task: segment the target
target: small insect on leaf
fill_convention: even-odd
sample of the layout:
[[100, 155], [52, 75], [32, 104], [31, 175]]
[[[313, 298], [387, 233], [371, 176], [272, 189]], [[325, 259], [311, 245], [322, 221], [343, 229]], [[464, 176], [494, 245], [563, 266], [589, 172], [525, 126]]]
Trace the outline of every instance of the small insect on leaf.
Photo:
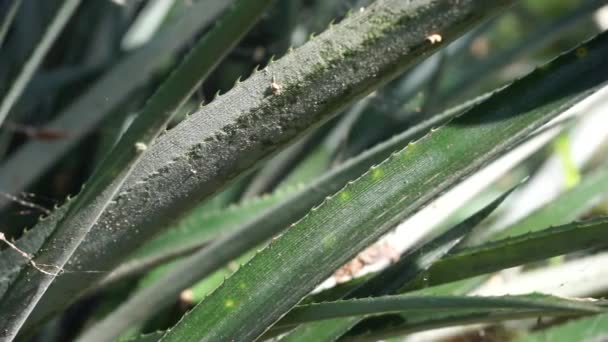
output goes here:
[[426, 40], [430, 42], [432, 44], [440, 43], [442, 40], [442, 36], [438, 34], [434, 33], [436, 34], [432, 34], [428, 36], [427, 36]]
[[136, 144], [135, 142], [135, 149], [139, 152], [143, 152], [147, 150], [147, 146], [146, 144], [141, 142], [137, 142]]
[[283, 87], [279, 84], [276, 81], [274, 77], [273, 77], [270, 85], [270, 89], [273, 95], [278, 95], [282, 93], [283, 89]]

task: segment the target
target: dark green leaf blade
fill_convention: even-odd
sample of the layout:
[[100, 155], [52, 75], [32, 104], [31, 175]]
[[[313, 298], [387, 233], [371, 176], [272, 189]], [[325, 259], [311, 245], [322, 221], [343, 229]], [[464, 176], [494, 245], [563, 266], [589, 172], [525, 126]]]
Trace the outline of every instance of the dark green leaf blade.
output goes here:
[[[335, 293], [339, 296], [345, 295], [345, 298], [362, 298], [390, 294], [394, 293], [405, 284], [413, 279], [451, 251], [467, 234], [496, 209], [513, 190], [513, 188], [467, 219], [426, 243], [422, 243], [406, 256], [402, 256], [398, 262], [391, 265], [356, 288], [347, 288], [347, 292]], [[342, 319], [336, 319], [300, 326], [281, 339], [288, 341], [325, 340], [336, 339], [360, 321], [364, 317], [349, 317]], [[282, 325], [282, 320], [277, 323], [277, 327]]]
[[381, 272], [376, 276], [368, 281], [348, 297], [356, 298], [360, 298], [394, 293], [404, 285], [415, 278], [415, 276], [426, 270], [452, 250], [466, 235], [493, 212], [506, 198], [514, 189], [511, 189], [470, 217], [427, 243], [421, 244], [412, 254], [405, 257]]
[[446, 314], [455, 309], [491, 309], [495, 310], [508, 309], [531, 310], [546, 310], [550, 312], [558, 312], [563, 310], [567, 313], [599, 313], [605, 311], [605, 308], [596, 305], [595, 300], [566, 299], [552, 296], [534, 294], [532, 295], [485, 297], [467, 296], [427, 296], [393, 295], [369, 298], [354, 299], [332, 302], [320, 303], [297, 306], [285, 316], [279, 324], [284, 325], [295, 325], [308, 322], [354, 316], [367, 316], [391, 313], [401, 313], [413, 316], [417, 313], [426, 314], [432, 313], [440, 315]]
[[489, 324], [498, 323], [510, 320], [531, 319], [536, 319], [542, 316], [549, 316], [558, 317], [562, 316], [569, 317], [576, 316], [576, 313], [569, 313], [566, 311], [548, 311], [540, 309], [526, 310], [513, 309], [493, 310], [480, 309], [468, 310], [461, 310], [455, 309], [451, 313], [445, 314], [420, 314], [410, 318], [408, 315], [403, 316], [404, 320], [379, 328], [375, 328], [370, 331], [352, 331], [341, 339], [344, 341], [375, 341], [412, 334], [418, 332], [449, 327], [454, 327], [471, 324]]
[[601, 217], [595, 219], [567, 224], [485, 244], [478, 247], [468, 248], [437, 262], [419, 277], [402, 288], [400, 292], [405, 292], [442, 284], [496, 271], [507, 268], [545, 259], [563, 254], [595, 247], [605, 246], [608, 242], [608, 218]]
[[511, 236], [515, 236], [539, 230], [554, 225], [561, 225], [573, 221], [590, 208], [608, 193], [608, 165], [602, 165], [599, 169], [583, 178], [580, 184], [558, 196], [553, 200], [542, 207], [534, 211], [529, 215], [510, 225], [497, 234], [492, 236], [492, 240], [498, 240]]

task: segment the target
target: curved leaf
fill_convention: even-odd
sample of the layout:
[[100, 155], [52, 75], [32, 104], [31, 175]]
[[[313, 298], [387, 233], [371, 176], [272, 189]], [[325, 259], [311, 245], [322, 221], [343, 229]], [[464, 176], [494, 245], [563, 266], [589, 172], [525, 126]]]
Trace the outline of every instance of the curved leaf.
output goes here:
[[[396, 263], [391, 265], [360, 285], [346, 288], [342, 291], [338, 290], [331, 292], [335, 295], [334, 299], [344, 296], [348, 298], [361, 298], [395, 293], [402, 286], [413, 279], [419, 274], [427, 269], [438, 260], [443, 257], [482, 221], [496, 209], [513, 190], [504, 194], [470, 217], [436, 237], [427, 243], [421, 243], [411, 252], [404, 256]], [[326, 340], [334, 340], [343, 334], [360, 321], [364, 317], [337, 319], [309, 324], [298, 327], [281, 339], [287, 341]], [[278, 327], [282, 324], [282, 320], [277, 323]], [[324, 301], [330, 300], [325, 296]]]
[[443, 284], [531, 262], [543, 260], [552, 257], [589, 248], [608, 245], [608, 218], [603, 217], [581, 222], [575, 222], [564, 225], [489, 243], [476, 247], [463, 250], [436, 263], [416, 279], [400, 290], [403, 292]]
[[492, 240], [498, 240], [511, 236], [515, 236], [544, 229], [553, 225], [561, 225], [572, 221], [576, 219], [587, 210], [608, 194], [608, 166], [604, 165], [596, 171], [584, 177], [580, 183], [573, 188], [561, 194], [552, 201], [511, 225], [492, 237]]
[[574, 313], [568, 313], [565, 311], [527, 310], [512, 309], [500, 310], [455, 310], [448, 314], [424, 314], [413, 317], [405, 316], [405, 319], [377, 329], [375, 328], [370, 331], [352, 331], [342, 339], [351, 342], [376, 341], [434, 329], [460, 326], [470, 324], [486, 324], [499, 323], [510, 320], [535, 319], [542, 316], [566, 317], [572, 317]]
[[426, 296], [395, 295], [378, 297], [346, 300], [297, 306], [280, 321], [278, 325], [295, 325], [304, 323], [343, 317], [376, 315], [390, 313], [400, 313], [407, 316], [419, 314], [428, 314], [447, 315], [454, 309], [470, 310], [475, 309], [496, 310], [509, 309], [530, 310], [545, 310], [549, 312], [586, 313], [599, 313], [605, 311], [603, 307], [595, 305], [596, 300], [588, 300], [568, 299], [551, 296], [538, 295], [485, 297], [465, 296], [461, 297], [451, 296]]

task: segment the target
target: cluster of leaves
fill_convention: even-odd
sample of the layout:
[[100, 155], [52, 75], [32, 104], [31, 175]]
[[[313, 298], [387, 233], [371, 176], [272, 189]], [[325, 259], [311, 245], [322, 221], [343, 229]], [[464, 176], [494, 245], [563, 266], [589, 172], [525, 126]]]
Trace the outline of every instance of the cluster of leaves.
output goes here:
[[[602, 32], [603, 18], [593, 16], [606, 1], [366, 0], [234, 0], [62, 1], [34, 2], [14, 0], [0, 4], [0, 93], [0, 205], [2, 225], [0, 259], [0, 334], [2, 340], [89, 341], [229, 341], [268, 340], [309, 341], [405, 339], [441, 340], [449, 326], [450, 337], [482, 332], [504, 340], [596, 340], [608, 334], [606, 303], [599, 299], [608, 287], [602, 268], [608, 243], [608, 217], [600, 201], [608, 194], [608, 165], [599, 152], [605, 133], [575, 135], [606, 97], [608, 34]], [[56, 207], [48, 210], [45, 198], [64, 198]], [[542, 194], [538, 185], [555, 190]]]

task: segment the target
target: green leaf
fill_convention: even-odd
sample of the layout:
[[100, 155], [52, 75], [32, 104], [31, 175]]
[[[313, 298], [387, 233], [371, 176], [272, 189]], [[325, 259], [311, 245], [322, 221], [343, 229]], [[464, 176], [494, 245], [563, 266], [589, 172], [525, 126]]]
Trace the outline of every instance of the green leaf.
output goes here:
[[[392, 294], [406, 283], [413, 279], [450, 251], [456, 245], [476, 226], [495, 210], [512, 191], [509, 191], [464, 221], [429, 241], [419, 244], [414, 250], [403, 256], [395, 263], [358, 285], [350, 287], [330, 289], [329, 297], [324, 293], [323, 301], [333, 300], [344, 297], [349, 298], [361, 298], [388, 294]], [[333, 340], [338, 338], [361, 320], [364, 317], [354, 317], [356, 318], [337, 319], [309, 324], [298, 327], [286, 336], [282, 337], [285, 341]], [[318, 297], [312, 301], [318, 302]], [[277, 325], [282, 325], [280, 320]]]
[[488, 243], [481, 246], [465, 249], [436, 263], [413, 281], [400, 290], [403, 292], [443, 284], [524, 264], [537, 261], [572, 252], [595, 247], [605, 246], [608, 242], [608, 218], [603, 217], [580, 222], [575, 222], [564, 225], [506, 239]]
[[587, 318], [581, 319], [534, 333], [523, 338], [517, 340], [517, 342], [543, 342], [547, 341], [556, 342], [568, 342], [572, 341], [589, 342], [595, 342], [604, 341], [608, 335], [608, 313]]
[[[251, 259], [254, 255], [256, 251], [250, 251], [227, 265], [182, 291], [178, 297], [172, 297], [172, 304], [178, 301], [181, 306], [190, 307], [200, 302], [214, 290], [221, 285], [223, 281], [237, 270], [239, 265], [244, 263]], [[165, 276], [169, 272], [179, 264], [179, 260], [155, 268], [138, 282], [138, 288], [146, 288], [157, 282]], [[144, 321], [139, 323], [130, 325], [130, 329], [127, 333], [132, 336], [137, 326], [144, 326]], [[158, 317], [162, 317], [164, 310], [155, 310], [153, 318]], [[83, 334], [89, 334], [91, 330], [86, 330]], [[96, 329], [95, 324], [89, 329]]]
[[243, 193], [242, 198], [251, 198], [270, 191], [275, 188], [283, 180], [287, 174], [291, 173], [297, 164], [318, 144], [318, 140], [327, 134], [329, 123], [316, 130], [307, 134], [291, 145], [280, 152], [263, 165], [250, 182]]
[[[508, 191], [490, 204], [459, 224], [436, 237], [430, 241], [421, 243], [411, 252], [401, 257], [399, 261], [369, 279], [358, 286], [334, 289], [329, 297], [325, 296], [322, 301], [344, 297], [349, 298], [359, 298], [391, 294], [425, 270], [446, 254], [456, 245], [478, 224], [496, 209], [512, 191]], [[289, 341], [324, 340], [335, 340], [360, 321], [364, 317], [354, 317], [356, 318], [337, 319], [309, 324], [298, 327], [287, 335], [282, 337], [282, 340]], [[281, 326], [281, 320], [277, 325]]]
[[[0, 314], [0, 336], [10, 339], [15, 337], [50, 285], [64, 268], [68, 261], [107, 207], [152, 141], [164, 128], [173, 115], [199, 84], [212, 70], [256, 21], [269, 4], [271, 0], [264, 0], [255, 2], [244, 1], [242, 6], [237, 6], [225, 15], [225, 21], [217, 26], [203, 37], [190, 52], [184, 60], [146, 104], [143, 110], [135, 120], [113, 150], [91, 177], [89, 184], [68, 208], [66, 214], [58, 223], [54, 231], [45, 242], [40, 252], [21, 273], [2, 298]], [[52, 265], [49, 272], [36, 265]]]
[[[469, 266], [474, 269], [479, 265], [471, 259], [484, 258], [486, 254], [473, 257], [467, 260], [461, 260], [457, 263], [453, 263], [449, 266], [445, 266], [447, 270], [451, 267], [457, 267], [457, 272], [466, 272], [458, 279], [467, 279], [462, 282], [451, 282], [451, 280], [440, 281], [439, 283], [445, 285], [437, 285], [430, 281], [429, 277], [429, 273], [425, 273], [408, 286], [401, 290], [410, 292], [411, 289], [417, 288], [420, 290], [416, 290], [411, 294], [440, 295], [454, 294], [454, 289], [457, 289], [456, 293], [463, 293], [463, 291], [458, 290], [463, 285], [468, 289], [470, 288], [469, 283], [475, 284], [479, 284], [479, 280], [470, 281], [467, 277], [474, 276], [500, 270], [500, 269], [514, 266], [529, 262], [539, 261], [554, 256], [564, 254], [559, 251], [542, 255], [539, 255], [535, 258], [530, 256], [530, 251], [534, 248], [530, 248], [528, 252], [521, 250], [517, 250], [513, 245], [514, 250], [510, 251], [507, 255], [501, 256], [507, 249], [503, 249], [504, 246], [510, 243], [510, 240], [505, 240], [499, 245], [495, 245], [495, 253], [496, 259], [493, 259], [495, 267], [491, 269], [486, 269], [482, 272], [467, 272], [462, 269], [460, 265], [466, 265], [465, 268]], [[602, 176], [604, 176], [606, 171], [602, 168], [595, 173], [584, 179], [580, 186], [584, 186], [586, 191], [580, 193], [589, 193], [591, 189], [589, 185], [593, 184], [597, 185]], [[320, 322], [315, 324], [324, 324], [323, 329], [319, 328], [315, 335], [324, 334], [323, 336], [327, 336], [332, 329], [338, 331], [346, 331], [346, 329], [338, 330], [340, 321], [336, 320], [331, 322]], [[394, 327], [395, 333], [401, 334], [413, 332], [409, 323], [399, 328]], [[432, 324], [427, 328], [438, 327], [442, 325], [434, 325], [438, 322], [443, 322], [443, 319], [440, 319], [436, 322], [430, 318], [427, 318], [428, 323], [424, 323], [421, 327], [427, 327], [427, 324]], [[462, 317], [466, 323], [469, 318], [475, 320], [481, 319], [474, 313], [469, 316], [469, 313], [464, 313]], [[570, 247], [576, 250], [585, 248], [585, 242], [581, 241], [582, 246], [576, 243]], [[564, 215], [569, 215], [567, 210], [566, 212], [554, 211], [553, 213], [558, 219]], [[442, 263], [451, 260], [452, 255], [443, 260], [439, 261], [437, 265], [442, 265]], [[538, 242], [538, 246], [554, 243], [553, 240], [544, 242]], [[530, 229], [530, 231], [537, 231], [547, 228], [543, 224], [540, 229]], [[579, 234], [574, 226], [570, 234]], [[575, 207], [581, 204], [574, 201], [569, 201]], [[601, 237], [597, 236], [599, 246], [604, 245], [601, 241]], [[570, 208], [567, 206], [557, 206], [553, 208], [559, 207], [563, 210]], [[545, 220], [551, 216], [546, 216], [544, 221], [536, 221], [541, 225]], [[358, 321], [354, 319], [349, 319], [353, 325]], [[568, 246], [566, 242], [561, 248]], [[569, 241], [566, 236], [563, 241]], [[297, 329], [304, 329], [304, 327], [300, 327]], [[578, 200], [585, 200], [579, 197]], [[488, 266], [492, 263], [488, 261]], [[307, 333], [312, 333], [309, 329]], [[425, 287], [420, 289], [421, 285]], [[474, 255], [475, 252], [470, 253]], [[372, 334], [373, 336], [377, 337], [376, 335]], [[598, 191], [602, 191], [600, 188]], [[484, 247], [478, 247], [481, 249]], [[436, 272], [442, 272], [440, 270]], [[380, 336], [385, 336], [381, 334]]]
[[[371, 170], [316, 208], [261, 252], [186, 316], [179, 324], [166, 334], [164, 341], [235, 339], [253, 339], [261, 334], [337, 268], [414, 212], [460, 180], [503, 153], [519, 141], [570, 106], [578, 102], [589, 94], [589, 90], [604, 81], [597, 71], [606, 46], [607, 35], [601, 35], [584, 46], [588, 53], [581, 59], [572, 51], [500, 92], [447, 125], [401, 151]], [[397, 4], [391, 4], [391, 9], [395, 14]], [[479, 4], [472, 1], [465, 6]]]
[[390, 316], [394, 321], [379, 327], [374, 327], [369, 330], [363, 330], [364, 327], [356, 328], [344, 337], [345, 340], [361, 342], [364, 341], [376, 341], [383, 340], [394, 337], [396, 338], [409, 334], [434, 329], [460, 326], [470, 324], [488, 324], [499, 323], [510, 320], [533, 319], [546, 315], [556, 317], [564, 316], [569, 317], [574, 316], [564, 311], [556, 311], [550, 312], [541, 309], [523, 310], [516, 309], [488, 310], [481, 309], [477, 310], [464, 310], [454, 309], [451, 313], [445, 314], [421, 314], [414, 317], [405, 316], [405, 319], [400, 320], [394, 316]]
[[468, 234], [481, 222], [491, 214], [505, 199], [513, 190], [513, 188], [467, 219], [428, 242], [420, 244], [412, 253], [402, 258], [396, 263], [388, 267], [375, 276], [355, 291], [349, 297], [361, 298], [372, 295], [390, 294], [394, 293], [405, 284], [413, 280], [416, 276], [425, 271], [448, 253]]
[[[378, 317], [373, 327], [368, 327], [365, 320], [346, 334], [348, 339], [361, 340], [375, 340], [431, 329], [464, 324], [481, 323], [487, 322], [492, 323], [512, 319], [519, 319], [533, 317], [535, 318], [543, 314], [539, 311], [533, 310], [486, 310], [482, 309], [464, 310], [455, 309], [443, 314], [436, 313], [411, 315], [405, 314], [382, 316]], [[468, 294], [488, 279], [484, 276], [464, 280], [418, 290], [408, 293], [409, 296], [463, 296]], [[554, 315], [561, 314], [554, 311]]]
[[227, 266], [215, 272], [192, 286], [188, 289], [191, 294], [191, 304], [197, 304], [203, 300], [214, 290], [221, 285], [224, 280], [234, 273], [238, 269], [238, 265], [244, 264], [248, 261], [255, 255], [255, 251], [251, 251], [246, 253]]
[[[120, 266], [103, 280], [101, 287], [126, 277], [146, 271], [150, 268], [201, 247], [213, 239], [225, 234], [230, 234], [241, 225], [255, 218], [259, 211], [265, 210], [290, 197], [294, 194], [298, 187], [291, 187], [288, 189], [278, 190], [271, 194], [250, 199], [238, 204], [234, 204], [224, 209], [210, 211], [206, 210], [206, 205], [203, 205], [181, 221], [177, 226], [162, 234], [136, 251], [130, 260]], [[168, 271], [170, 265], [166, 265], [161, 269], [156, 269], [143, 279], [142, 283], [147, 285], [157, 280]], [[224, 275], [223, 279], [234, 271], [227, 272], [223, 269], [223, 272], [215, 272], [216, 278], [218, 273]], [[197, 291], [196, 298], [202, 297]], [[249, 255], [245, 260], [251, 259]]]
[[492, 237], [493, 241], [505, 238], [509, 236], [515, 236], [544, 229], [553, 225], [561, 225], [572, 221], [576, 219], [598, 202], [601, 198], [605, 197], [608, 190], [608, 166], [604, 165], [590, 174], [583, 177], [580, 183], [573, 188], [566, 191], [550, 202], [532, 213], [511, 225]]
[[[347, 340], [376, 340], [390, 336], [397, 336], [424, 330], [466, 324], [494, 322], [510, 319], [535, 318], [541, 316], [567, 316], [602, 313], [606, 311], [605, 302], [588, 299], [565, 298], [539, 294], [512, 296], [459, 296], [397, 295], [311, 304], [297, 306], [277, 324], [277, 329], [288, 329], [292, 326], [313, 322], [330, 324], [348, 321], [350, 317], [357, 316], [357, 322], [365, 317], [371, 317], [385, 314], [398, 313], [401, 317], [401, 323], [393, 323], [379, 330], [373, 330], [365, 333], [357, 332], [348, 335]], [[335, 340], [335, 336], [316, 334], [314, 341]]]
[[600, 306], [595, 305], [593, 300], [566, 299], [562, 298], [535, 294], [536, 295], [486, 297], [464, 296], [422, 296], [396, 295], [346, 300], [333, 302], [319, 303], [297, 306], [284, 317], [278, 324], [287, 326], [323, 320], [355, 316], [367, 316], [391, 313], [400, 313], [408, 317], [414, 317], [418, 314], [426, 314], [449, 315], [454, 309], [471, 310], [497, 310], [508, 309], [529, 310], [545, 310], [549, 313], [560, 312], [569, 314], [596, 313], [606, 311]]

